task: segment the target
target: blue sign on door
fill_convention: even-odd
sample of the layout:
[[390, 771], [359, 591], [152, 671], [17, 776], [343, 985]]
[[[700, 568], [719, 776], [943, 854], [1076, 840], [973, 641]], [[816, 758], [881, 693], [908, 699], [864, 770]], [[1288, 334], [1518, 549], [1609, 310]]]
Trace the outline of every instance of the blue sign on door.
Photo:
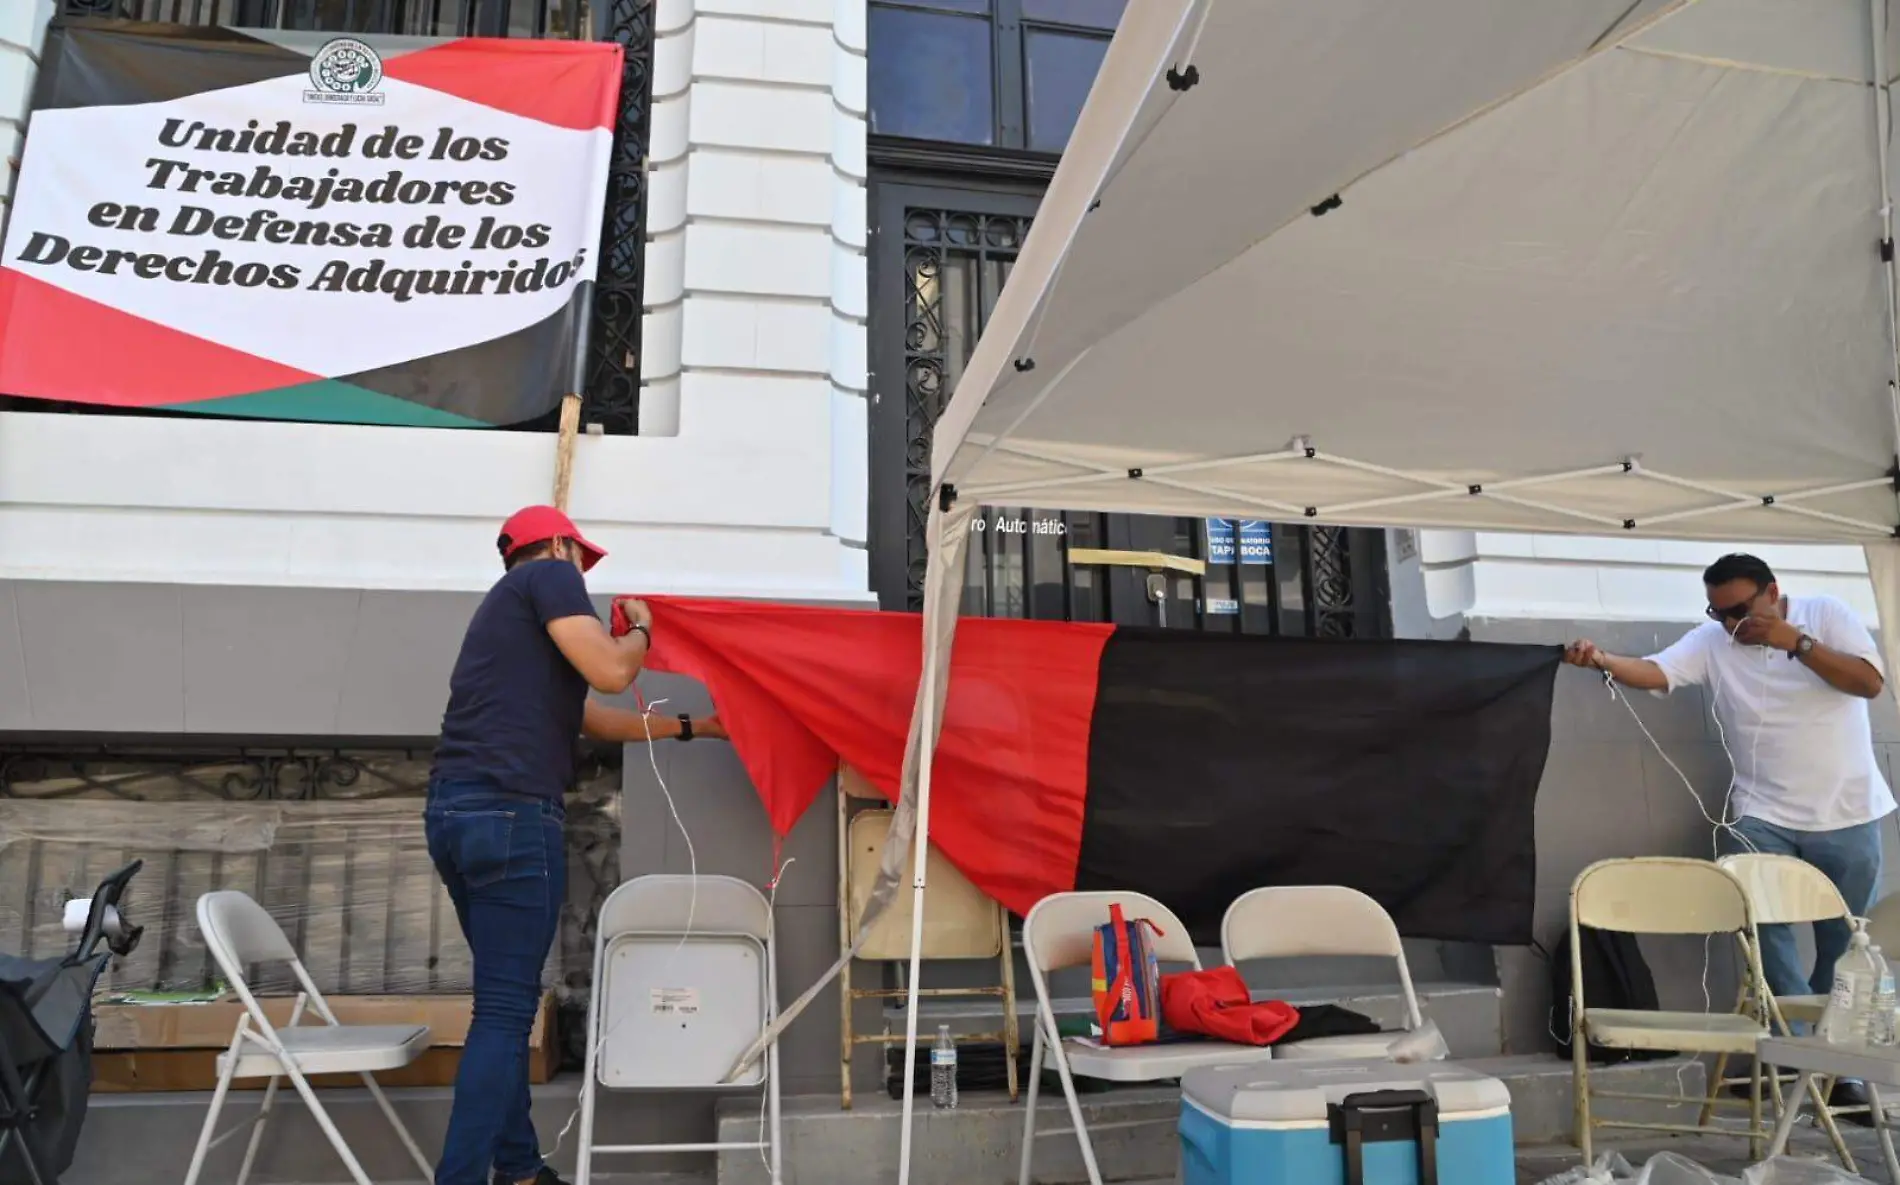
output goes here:
[[1270, 565], [1273, 561], [1272, 550], [1271, 523], [1255, 520], [1243, 520], [1239, 527], [1239, 558], [1241, 563]]
[[1234, 564], [1237, 559], [1235, 525], [1231, 520], [1208, 518], [1206, 524], [1208, 541], [1206, 562], [1210, 564]]

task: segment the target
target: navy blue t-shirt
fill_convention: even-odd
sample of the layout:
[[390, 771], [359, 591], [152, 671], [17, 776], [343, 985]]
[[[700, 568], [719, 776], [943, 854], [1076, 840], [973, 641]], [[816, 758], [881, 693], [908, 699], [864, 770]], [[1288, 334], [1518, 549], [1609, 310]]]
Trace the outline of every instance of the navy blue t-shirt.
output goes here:
[[545, 627], [553, 620], [582, 615], [598, 618], [579, 570], [569, 562], [551, 559], [526, 562], [505, 574], [492, 588], [472, 617], [451, 678], [450, 695], [433, 764], [434, 779], [484, 781], [506, 791], [560, 799], [572, 782], [588, 686], [555, 644]]

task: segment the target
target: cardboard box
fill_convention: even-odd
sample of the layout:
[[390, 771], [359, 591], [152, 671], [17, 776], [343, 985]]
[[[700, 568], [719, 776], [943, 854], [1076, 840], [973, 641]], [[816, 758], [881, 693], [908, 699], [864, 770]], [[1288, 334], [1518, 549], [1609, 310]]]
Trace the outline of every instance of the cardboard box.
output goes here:
[[[94, 1091], [105, 1092], [195, 1091], [215, 1089], [218, 1057], [228, 1048], [244, 1007], [231, 999], [207, 1003], [101, 1004], [95, 1007]], [[377, 1081], [385, 1086], [452, 1086], [471, 1017], [472, 998], [464, 996], [330, 996], [325, 998], [343, 1024], [427, 1024], [431, 1032], [431, 1049], [404, 1069], [377, 1074]], [[537, 1084], [548, 1082], [559, 1068], [560, 1054], [553, 992], [544, 994], [530, 1034], [530, 1081]], [[287, 1024], [295, 999], [274, 996], [260, 1001], [273, 1025]], [[358, 1076], [314, 1077], [315, 1086], [361, 1086]], [[234, 1080], [234, 1089], [263, 1089], [269, 1079]], [[305, 1024], [315, 1020], [306, 1008]]]

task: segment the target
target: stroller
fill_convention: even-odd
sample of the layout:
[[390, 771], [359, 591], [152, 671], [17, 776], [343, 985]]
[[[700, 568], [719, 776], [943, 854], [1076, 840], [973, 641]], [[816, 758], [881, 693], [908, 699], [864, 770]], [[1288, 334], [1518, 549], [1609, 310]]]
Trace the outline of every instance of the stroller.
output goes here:
[[54, 1185], [73, 1160], [90, 1090], [93, 1031], [91, 1001], [96, 982], [112, 956], [127, 957], [137, 946], [143, 929], [127, 925], [117, 906], [143, 861], [135, 861], [100, 884], [93, 897], [84, 928], [73, 952], [59, 959], [30, 960], [0, 953], [0, 1185]]

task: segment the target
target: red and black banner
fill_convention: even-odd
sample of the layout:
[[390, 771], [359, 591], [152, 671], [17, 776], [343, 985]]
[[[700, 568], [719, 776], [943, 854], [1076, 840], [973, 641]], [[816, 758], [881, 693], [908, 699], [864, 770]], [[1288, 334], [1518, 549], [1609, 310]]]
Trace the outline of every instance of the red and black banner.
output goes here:
[[[1147, 892], [1172, 907], [1202, 940], [1215, 940], [1225, 908], [1244, 891], [1268, 885], [1343, 884], [1373, 895], [1409, 937], [1508, 944], [1530, 942], [1535, 879], [1534, 801], [1547, 754], [1557, 648], [1469, 643], [1314, 641], [995, 619], [966, 619], [959, 623], [933, 780], [930, 839], [980, 888], [1020, 915], [1052, 891], [1111, 888]], [[843, 761], [894, 799], [921, 668], [921, 620], [917, 615], [662, 599], [656, 601], [652, 669], [691, 675], [706, 684], [778, 833], [788, 833]]]

